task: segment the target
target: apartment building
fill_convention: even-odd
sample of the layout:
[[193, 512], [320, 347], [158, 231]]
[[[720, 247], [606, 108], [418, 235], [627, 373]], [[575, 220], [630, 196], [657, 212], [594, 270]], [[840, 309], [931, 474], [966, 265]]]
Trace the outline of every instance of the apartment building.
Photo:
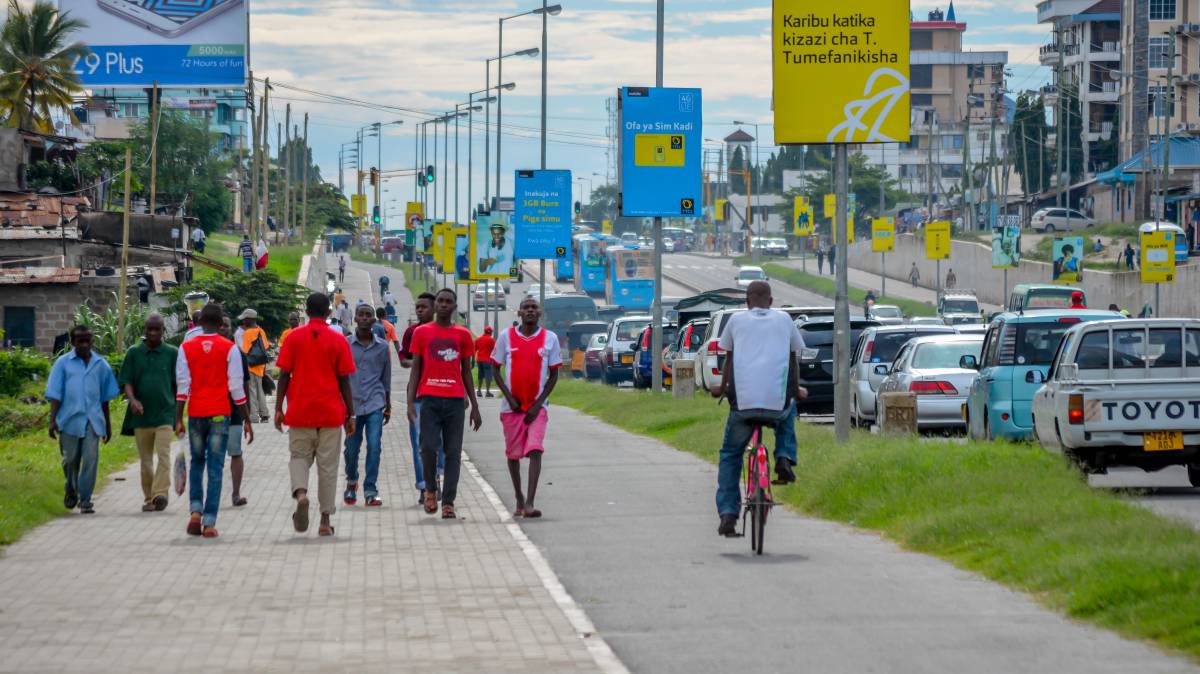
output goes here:
[[[221, 150], [230, 150], [245, 146], [249, 138], [246, 93], [243, 89], [162, 89], [159, 99], [164, 110], [179, 111], [196, 120], [203, 120], [211, 132], [219, 134]], [[95, 139], [102, 140], [125, 137], [130, 124], [146, 119], [150, 113], [150, 97], [145, 89], [95, 89], [84, 105], [76, 109], [76, 116], [80, 118], [81, 124], [71, 129], [70, 134], [84, 141]]]

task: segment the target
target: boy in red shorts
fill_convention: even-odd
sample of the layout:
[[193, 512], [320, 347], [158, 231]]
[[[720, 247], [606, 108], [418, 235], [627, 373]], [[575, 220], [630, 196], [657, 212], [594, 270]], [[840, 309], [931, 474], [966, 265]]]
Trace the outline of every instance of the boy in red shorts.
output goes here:
[[[502, 331], [495, 344], [491, 357], [496, 366], [492, 374], [503, 399], [500, 416], [505, 438], [507, 462], [515, 493], [516, 504], [515, 517], [537, 518], [542, 514], [534, 505], [544, 449], [544, 438], [548, 421], [546, 402], [555, 386], [562, 361], [560, 344], [556, 334], [539, 326], [541, 310], [537, 299], [530, 297], [522, 301], [519, 310], [520, 324]], [[520, 463], [523, 458], [529, 458], [528, 495], [522, 493]]]

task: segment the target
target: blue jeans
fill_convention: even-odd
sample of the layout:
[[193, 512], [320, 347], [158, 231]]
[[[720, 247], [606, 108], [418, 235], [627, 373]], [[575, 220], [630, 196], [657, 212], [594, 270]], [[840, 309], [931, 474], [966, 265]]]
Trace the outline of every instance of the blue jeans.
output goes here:
[[83, 437], [59, 432], [59, 442], [65, 479], [64, 490], [65, 495], [77, 497], [80, 505], [90, 505], [97, 477], [99, 442], [100, 438], [88, 424]]
[[[423, 464], [420, 451], [419, 436], [420, 414], [421, 403], [419, 400], [409, 403], [415, 406], [418, 420], [416, 424], [410, 425], [409, 429], [410, 441], [412, 448], [413, 463], [416, 482], [416, 488], [423, 491], [425, 488], [425, 482], [423, 478]], [[438, 454], [438, 474], [444, 473], [444, 453], [443, 449], [439, 447]]]
[[788, 458], [794, 465], [797, 461], [797, 444], [795, 427], [797, 412], [797, 402], [793, 399], [784, 411], [784, 415], [775, 426], [775, 459], [777, 463], [780, 458]]
[[357, 484], [359, 477], [359, 452], [365, 435], [367, 448], [365, 464], [364, 494], [368, 498], [378, 495], [377, 484], [381, 452], [381, 439], [383, 420], [383, 410], [380, 409], [370, 413], [357, 415], [354, 433], [346, 438], [344, 444], [344, 455], [347, 484]]
[[[228, 416], [220, 417], [189, 417], [188, 428], [190, 451], [189, 489], [190, 503], [190, 512], [194, 513], [198, 512], [202, 513], [202, 526], [215, 526], [221, 495], [226, 448], [228, 439], [229, 423]], [[207, 487], [203, 482], [207, 472]]]
[[754, 421], [766, 422], [765, 426], [772, 427], [787, 418], [787, 411], [753, 410], [732, 410], [728, 416], [723, 443], [719, 456], [716, 502], [718, 513], [722, 515], [737, 515], [739, 511], [740, 494], [738, 485], [746, 446], [749, 442], [754, 430]]
[[243, 272], [249, 273], [253, 271], [253, 262], [251, 258], [247, 258], [243, 257]]

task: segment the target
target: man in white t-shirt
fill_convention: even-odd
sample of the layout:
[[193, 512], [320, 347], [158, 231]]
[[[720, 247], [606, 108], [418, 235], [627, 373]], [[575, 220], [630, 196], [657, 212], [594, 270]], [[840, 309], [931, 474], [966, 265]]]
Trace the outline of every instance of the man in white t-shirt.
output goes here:
[[[716, 501], [720, 522], [718, 533], [725, 536], [734, 535], [738, 516], [739, 492], [738, 486], [744, 450], [752, 435], [755, 421], [769, 421], [768, 425], [775, 425], [786, 417], [793, 398], [804, 398], [808, 394], [794, 379], [794, 354], [804, 348], [803, 338], [787, 313], [771, 309], [772, 297], [769, 283], [755, 280], [747, 289], [747, 311], [731, 315], [719, 341], [719, 347], [727, 352], [724, 364], [722, 382], [713, 396], [728, 396], [731, 408], [720, 453]], [[776, 450], [777, 473], [781, 481], [794, 480], [793, 459]]]

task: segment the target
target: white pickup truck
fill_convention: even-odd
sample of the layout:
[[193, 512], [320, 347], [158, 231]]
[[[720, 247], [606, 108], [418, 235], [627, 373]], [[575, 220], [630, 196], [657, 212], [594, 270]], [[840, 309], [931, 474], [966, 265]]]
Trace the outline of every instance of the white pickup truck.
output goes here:
[[1035, 437], [1046, 448], [1063, 454], [1088, 473], [1104, 473], [1109, 466], [1134, 466], [1150, 472], [1172, 465], [1186, 465], [1192, 486], [1200, 487], [1200, 319], [1120, 319], [1080, 323], [1065, 334], [1050, 370], [1031, 402]]

